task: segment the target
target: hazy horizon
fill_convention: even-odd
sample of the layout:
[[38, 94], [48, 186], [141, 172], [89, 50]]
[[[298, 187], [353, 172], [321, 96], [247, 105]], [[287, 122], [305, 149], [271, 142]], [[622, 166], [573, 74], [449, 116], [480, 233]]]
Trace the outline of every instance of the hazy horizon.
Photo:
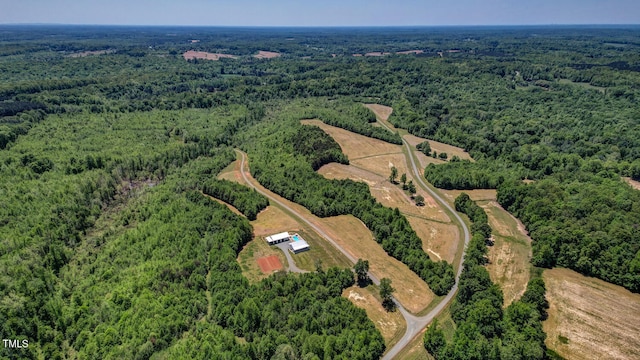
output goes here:
[[510, 26], [563, 25], [640, 25], [640, 0], [532, 0], [525, 2], [516, 2], [508, 0], [458, 0], [447, 3], [429, 0], [400, 0], [393, 2], [378, 0], [330, 0], [312, 3], [290, 0], [259, 1], [253, 0], [219, 1], [195, 0], [176, 1], [164, 0], [115, 0], [109, 1], [89, 0], [81, 2], [70, 0], [28, 0], [18, 1], [0, 0], [3, 10], [0, 14], [0, 25], [103, 25], [126, 26], [194, 26], [253, 27], [394, 27], [418, 26], [423, 27], [448, 26]]

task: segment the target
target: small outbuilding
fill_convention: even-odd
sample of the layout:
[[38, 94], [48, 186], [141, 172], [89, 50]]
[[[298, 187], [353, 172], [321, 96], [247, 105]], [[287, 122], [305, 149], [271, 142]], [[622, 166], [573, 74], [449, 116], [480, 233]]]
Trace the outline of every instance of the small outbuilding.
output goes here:
[[273, 245], [288, 241], [290, 240], [290, 236], [288, 232], [284, 232], [282, 233], [276, 234], [269, 236], [266, 237], [266, 241], [270, 244], [268, 245]]

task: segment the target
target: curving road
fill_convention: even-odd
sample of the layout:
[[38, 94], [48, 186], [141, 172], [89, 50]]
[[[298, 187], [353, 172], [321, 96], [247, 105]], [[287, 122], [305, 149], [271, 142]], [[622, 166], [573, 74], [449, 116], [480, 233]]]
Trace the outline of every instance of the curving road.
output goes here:
[[[436, 317], [452, 300], [457, 290], [458, 282], [462, 269], [462, 263], [464, 259], [464, 252], [462, 258], [456, 273], [456, 283], [446, 297], [433, 309], [427, 314], [423, 316], [416, 316], [407, 311], [398, 301], [394, 299], [397, 308], [406, 321], [407, 328], [405, 333], [398, 343], [393, 346], [384, 356], [383, 359], [392, 359], [403, 349], [408, 345], [410, 341]], [[307, 219], [292, 208], [274, 197], [270, 192], [265, 192], [254, 185], [249, 179], [245, 171], [245, 164], [247, 155], [243, 152], [235, 149], [241, 156], [241, 174], [244, 181], [251, 187], [279, 206], [288, 211], [300, 220], [304, 222], [346, 256], [349, 260], [355, 264], [357, 260], [339, 245], [327, 234], [319, 227]], [[410, 160], [415, 177], [421, 187], [431, 194], [435, 200], [448, 209], [462, 226], [464, 234], [464, 249], [467, 247], [470, 237], [468, 228], [461, 218], [449, 204], [430, 188], [426, 184], [423, 180], [414, 159], [411, 155], [411, 149], [409, 144], [403, 139], [404, 144], [408, 151], [407, 155]], [[379, 280], [373, 274], [369, 273], [372, 282], [379, 285]], [[383, 126], [390, 130], [385, 124], [381, 122]]]

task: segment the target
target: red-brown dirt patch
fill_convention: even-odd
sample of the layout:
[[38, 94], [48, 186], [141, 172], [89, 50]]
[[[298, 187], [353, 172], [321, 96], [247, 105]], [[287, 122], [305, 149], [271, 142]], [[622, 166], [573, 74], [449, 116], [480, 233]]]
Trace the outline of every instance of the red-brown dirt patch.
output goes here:
[[208, 60], [212, 60], [216, 61], [222, 58], [226, 58], [237, 59], [238, 57], [230, 54], [212, 53], [205, 52], [199, 51], [195, 51], [191, 50], [183, 53], [183, 58], [186, 60], [199, 59]]
[[280, 57], [281, 55], [280, 53], [268, 51], [264, 51], [260, 50], [258, 53], [259, 54], [252, 55], [256, 58], [259, 59], [268, 59]]
[[274, 255], [270, 255], [272, 256], [263, 257], [256, 260], [260, 268], [263, 273], [268, 274], [274, 271], [282, 270], [283, 267], [278, 257]]

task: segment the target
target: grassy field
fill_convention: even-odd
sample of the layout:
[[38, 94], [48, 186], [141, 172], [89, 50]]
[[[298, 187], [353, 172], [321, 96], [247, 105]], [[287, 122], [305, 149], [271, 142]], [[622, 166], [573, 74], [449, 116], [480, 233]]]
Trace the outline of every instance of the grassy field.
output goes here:
[[579, 359], [640, 359], [640, 294], [634, 294], [623, 288], [594, 278], [587, 277], [567, 269], [544, 270], [543, 276], [547, 289], [547, 298], [550, 304], [549, 317], [543, 324], [547, 336], [546, 345], [568, 360]]
[[371, 273], [379, 279], [386, 277], [392, 280], [392, 285], [397, 291], [393, 294], [407, 310], [414, 313], [418, 313], [429, 305], [435, 297], [426, 283], [415, 274], [404, 264], [386, 254], [380, 245], [373, 240], [373, 235], [360, 220], [350, 215], [320, 219], [327, 234], [336, 240], [341, 247], [354, 257], [369, 260]]
[[444, 211], [440, 208], [432, 197], [425, 191], [418, 188], [417, 194], [422, 195], [425, 199], [425, 206], [416, 206], [413, 200], [411, 200], [408, 194], [403, 191], [400, 185], [390, 183], [386, 176], [383, 176], [358, 167], [354, 165], [345, 165], [332, 163], [324, 166], [318, 170], [318, 173], [330, 179], [349, 179], [363, 182], [369, 185], [371, 194], [383, 205], [392, 208], [398, 208], [403, 214], [440, 222], [450, 222], [450, 219]]
[[397, 153], [401, 152], [400, 146], [391, 144], [384, 141], [375, 139], [360, 135], [335, 127], [326, 124], [319, 120], [302, 120], [301, 124], [314, 125], [319, 127], [332, 136], [341, 147], [344, 153], [347, 154], [350, 160], [355, 160], [361, 158], [383, 154]]
[[364, 288], [356, 286], [348, 288], [343, 291], [342, 296], [346, 298], [358, 307], [364, 309], [369, 317], [383, 336], [388, 350], [390, 348], [400, 340], [406, 329], [406, 323], [403, 317], [398, 311], [388, 312], [382, 307], [379, 295], [379, 290], [375, 285], [370, 285]]
[[443, 153], [447, 153], [449, 159], [454, 156], [458, 156], [461, 160], [462, 159], [473, 161], [473, 160], [469, 153], [464, 150], [464, 149], [450, 145], [435, 141], [422, 138], [409, 134], [402, 137], [413, 147], [425, 141], [428, 141], [431, 147], [432, 151], [436, 151], [438, 154]]
[[438, 222], [426, 220], [412, 216], [406, 216], [414, 230], [422, 240], [423, 245], [423, 249], [434, 261], [445, 260], [451, 264], [455, 259], [459, 244], [460, 236], [458, 227], [452, 224], [446, 224]]
[[[267, 242], [263, 239], [265, 226], [270, 227], [274, 225], [270, 222], [274, 219], [273, 215], [277, 213], [278, 208], [269, 207], [257, 215], [258, 219], [252, 222], [254, 228], [254, 239], [247, 244], [240, 252], [237, 259], [242, 269], [243, 274], [250, 282], [254, 283], [271, 275], [262, 273], [256, 261], [259, 258], [272, 255], [276, 255], [286, 269], [288, 265], [287, 261], [283, 253], [278, 248], [269, 246]], [[259, 231], [262, 235], [257, 235]], [[277, 221], [282, 222], [279, 218]]]
[[490, 263], [487, 265], [492, 281], [500, 285], [504, 294], [504, 305], [508, 306], [512, 302], [520, 298], [526, 289], [527, 284], [530, 278], [531, 240], [528, 236], [523, 224], [506, 211], [496, 201], [482, 201], [478, 204], [484, 208], [488, 216], [495, 243], [489, 249], [488, 255]]
[[439, 189], [439, 193], [443, 194], [443, 198], [448, 202], [453, 205], [456, 198], [463, 192], [469, 195], [472, 200], [477, 201], [496, 201], [497, 194], [495, 189], [490, 189], [464, 190], [445, 190]]

